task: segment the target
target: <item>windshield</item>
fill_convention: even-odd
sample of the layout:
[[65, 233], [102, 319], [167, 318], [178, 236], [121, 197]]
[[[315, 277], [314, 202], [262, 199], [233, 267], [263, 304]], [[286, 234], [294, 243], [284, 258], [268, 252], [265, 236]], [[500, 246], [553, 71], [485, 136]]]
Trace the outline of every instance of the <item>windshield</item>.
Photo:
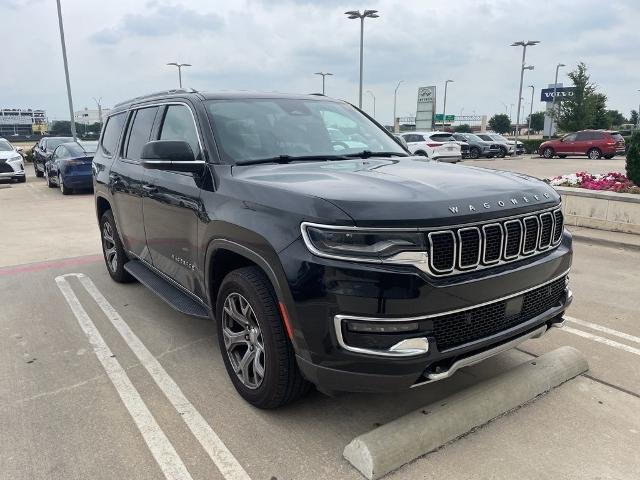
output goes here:
[[0, 140], [0, 151], [12, 151], [13, 149], [11, 145], [8, 141], [4, 140]]
[[294, 157], [315, 157], [343, 155], [365, 151], [396, 153], [403, 156], [407, 154], [394, 139], [350, 105], [328, 100], [267, 98], [261, 99], [209, 100], [207, 107], [221, 153], [227, 162], [232, 163], [287, 156]]
[[472, 134], [464, 134], [464, 136], [467, 140], [476, 141], [483, 141], [481, 138], [476, 135]]
[[63, 143], [73, 142], [73, 138], [53, 138], [51, 139], [47, 139], [46, 146], [46, 150], [50, 152], [52, 152], [58, 146]]
[[498, 134], [495, 134], [491, 135], [491, 139], [492, 138], [499, 141], [503, 142], [507, 142], [508, 140], [504, 137]]

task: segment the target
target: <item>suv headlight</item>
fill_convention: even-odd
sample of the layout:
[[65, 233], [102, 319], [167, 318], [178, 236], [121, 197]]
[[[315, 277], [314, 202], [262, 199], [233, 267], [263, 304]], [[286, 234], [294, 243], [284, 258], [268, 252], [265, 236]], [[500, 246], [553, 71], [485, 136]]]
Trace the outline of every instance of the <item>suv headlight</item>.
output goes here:
[[18, 154], [17, 156], [11, 157], [7, 160], [10, 161], [15, 161], [22, 160], [22, 156]]
[[308, 249], [313, 253], [320, 256], [367, 261], [382, 261], [402, 252], [425, 252], [427, 248], [425, 234], [420, 232], [368, 229], [343, 228], [303, 223], [301, 228], [304, 241]]

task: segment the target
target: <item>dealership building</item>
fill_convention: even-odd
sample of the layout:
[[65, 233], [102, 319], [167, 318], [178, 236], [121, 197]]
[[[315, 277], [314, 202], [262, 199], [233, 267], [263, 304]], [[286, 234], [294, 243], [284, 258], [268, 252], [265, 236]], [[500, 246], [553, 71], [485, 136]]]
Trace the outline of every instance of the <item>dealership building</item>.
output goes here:
[[102, 119], [106, 117], [110, 111], [110, 108], [93, 109], [89, 109], [85, 107], [84, 109], [76, 111], [74, 113], [75, 122], [80, 124], [89, 125], [97, 123], [101, 123]]
[[0, 137], [23, 136], [30, 136], [33, 134], [43, 134], [48, 132], [48, 124], [45, 110], [4, 108], [0, 110]]

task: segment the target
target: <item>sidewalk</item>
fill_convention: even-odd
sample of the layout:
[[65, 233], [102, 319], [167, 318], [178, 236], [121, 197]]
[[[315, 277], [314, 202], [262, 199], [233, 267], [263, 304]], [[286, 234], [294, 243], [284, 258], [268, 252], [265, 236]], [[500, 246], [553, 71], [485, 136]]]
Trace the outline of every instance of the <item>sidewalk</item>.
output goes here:
[[622, 248], [636, 250], [640, 250], [640, 235], [594, 229], [584, 227], [566, 226], [573, 235], [573, 239], [576, 241], [594, 244], [598, 244], [615, 248]]

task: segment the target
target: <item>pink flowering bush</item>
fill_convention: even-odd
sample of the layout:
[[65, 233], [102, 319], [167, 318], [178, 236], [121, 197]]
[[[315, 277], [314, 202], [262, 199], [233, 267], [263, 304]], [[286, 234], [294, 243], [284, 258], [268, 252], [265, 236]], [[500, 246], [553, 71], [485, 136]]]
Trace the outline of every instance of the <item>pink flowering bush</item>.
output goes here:
[[640, 188], [632, 182], [623, 174], [619, 172], [612, 172], [605, 174], [592, 174], [585, 172], [578, 172], [574, 174], [558, 176], [546, 180], [551, 186], [562, 186], [588, 189], [592, 190], [611, 191], [621, 193], [633, 193], [640, 194]]

